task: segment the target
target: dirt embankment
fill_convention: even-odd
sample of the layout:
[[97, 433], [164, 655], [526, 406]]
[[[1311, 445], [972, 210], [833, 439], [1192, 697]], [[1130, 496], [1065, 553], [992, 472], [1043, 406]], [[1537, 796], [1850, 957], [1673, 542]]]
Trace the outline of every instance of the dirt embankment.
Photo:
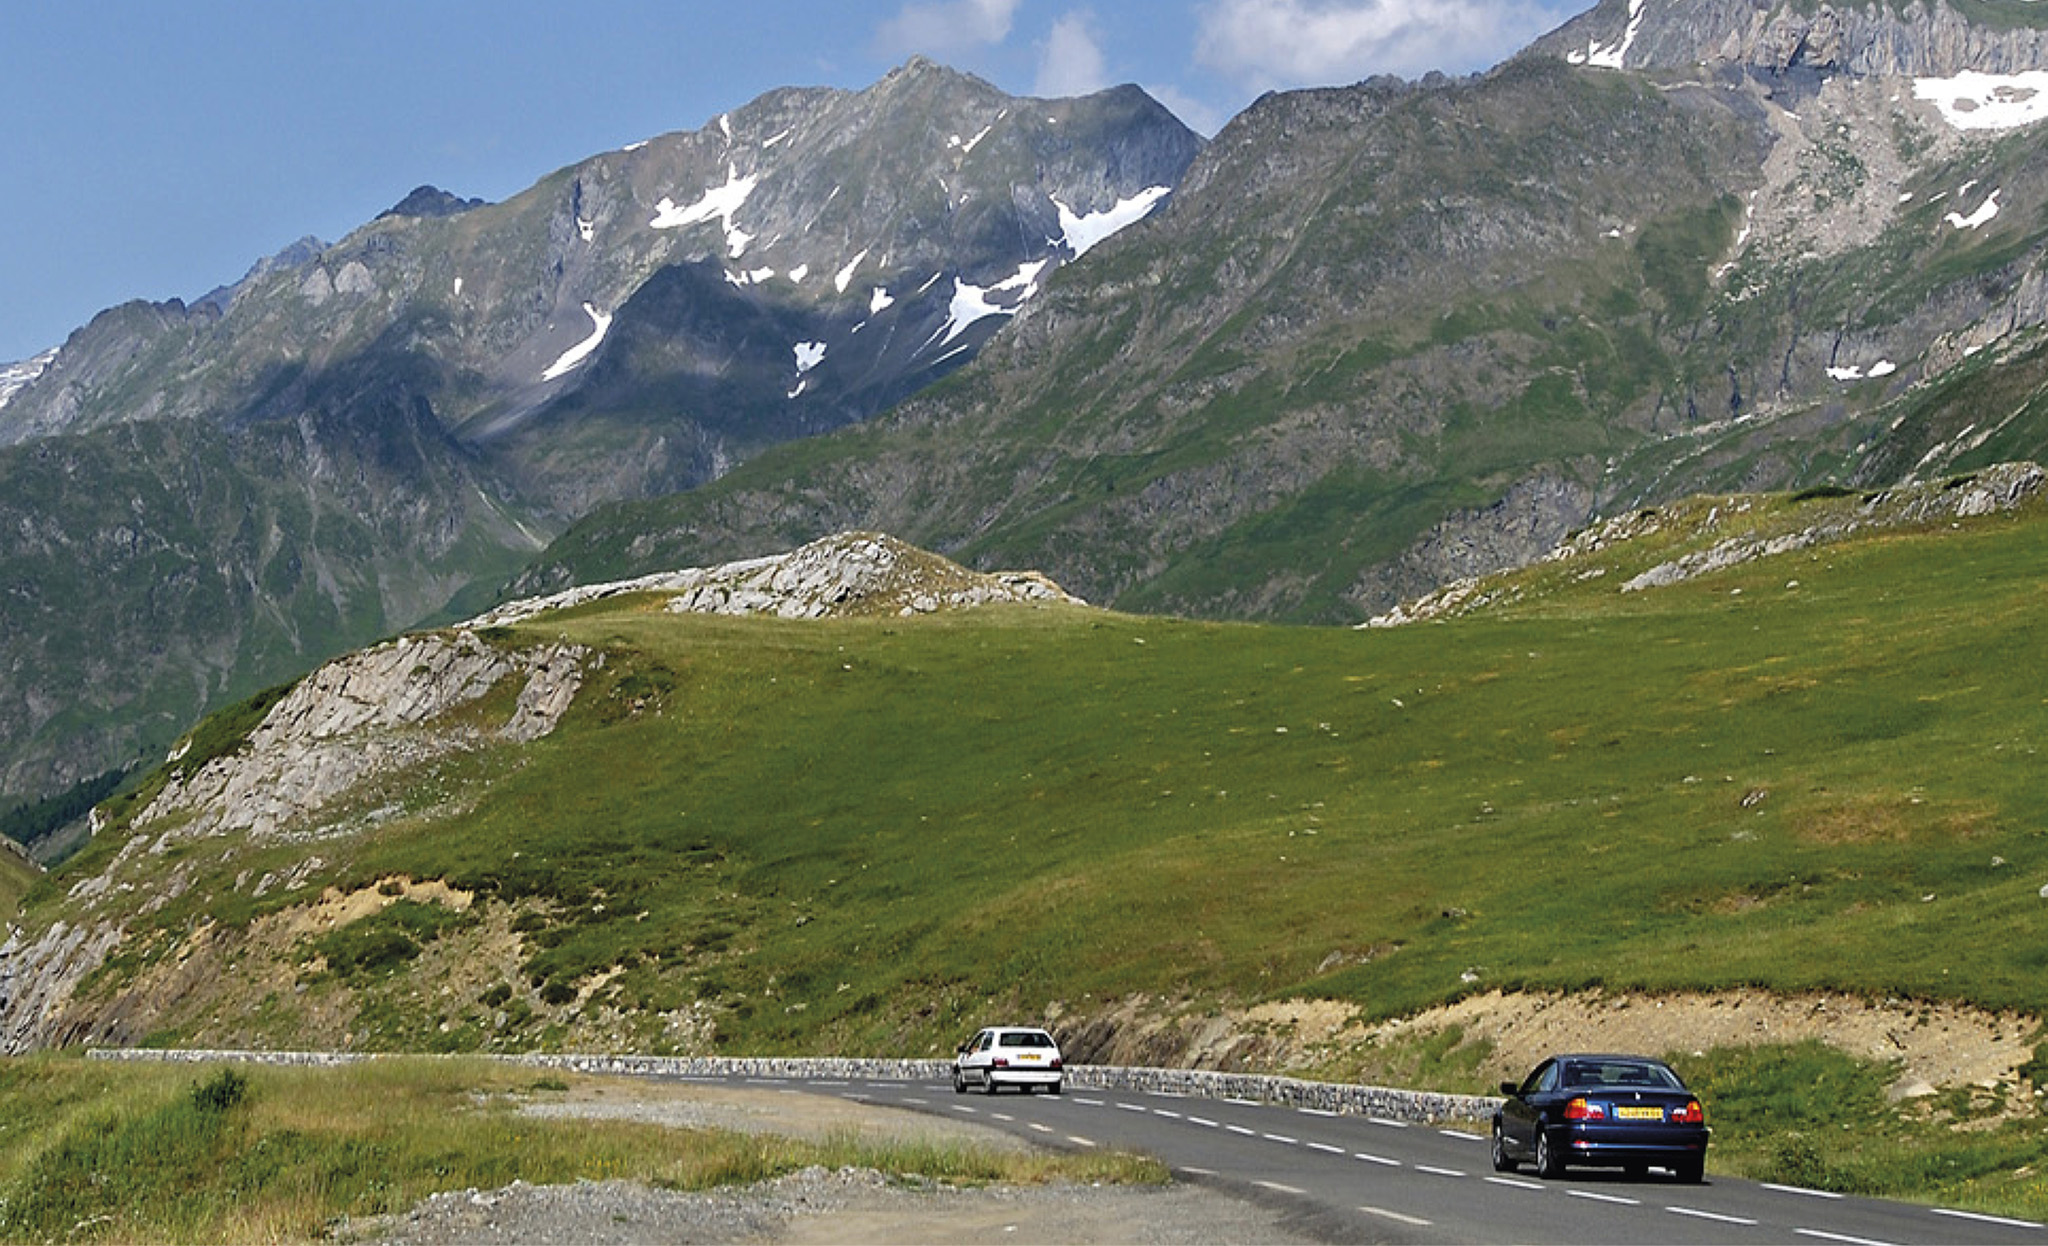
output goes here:
[[1496, 990], [1392, 1022], [1365, 1023], [1354, 1006], [1330, 1001], [1289, 1001], [1236, 1010], [1177, 1010], [1154, 1000], [1128, 1000], [1077, 1027], [1087, 1058], [1100, 1062], [1180, 1065], [1288, 1073], [1327, 1079], [1406, 1084], [1418, 1051], [1430, 1047], [1441, 1064], [1458, 1064], [1452, 1053], [1469, 1052], [1480, 1078], [1480, 1087], [1523, 1074], [1546, 1055], [1563, 1050], [1599, 1050], [1682, 1056], [1714, 1048], [1819, 1040], [1856, 1058], [1895, 1065], [1892, 1094], [1903, 1098], [1966, 1085], [2014, 1093], [2043, 1026], [2040, 1017], [1902, 1000], [1874, 1001], [1839, 995], [1781, 996], [1754, 990], [1703, 994], [1504, 994]]

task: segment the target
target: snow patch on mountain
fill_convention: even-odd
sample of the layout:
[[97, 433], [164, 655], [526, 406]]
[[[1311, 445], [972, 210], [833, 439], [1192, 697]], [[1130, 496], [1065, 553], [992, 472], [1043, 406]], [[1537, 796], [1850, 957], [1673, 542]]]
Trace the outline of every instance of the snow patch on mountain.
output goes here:
[[60, 348], [53, 348], [24, 361], [0, 366], [0, 407], [4, 407], [14, 396], [40, 376], [57, 357]]
[[725, 232], [731, 257], [740, 259], [753, 236], [739, 229], [733, 222], [734, 214], [743, 206], [759, 182], [759, 174], [739, 175], [735, 166], [728, 165], [728, 182], [722, 186], [706, 189], [698, 200], [686, 207], [679, 207], [667, 196], [657, 202], [657, 212], [649, 225], [655, 229], [681, 228], [718, 218]]
[[857, 269], [869, 254], [869, 249], [863, 249], [835, 274], [834, 283], [836, 291], [841, 294], [845, 293]]
[[1999, 211], [1998, 198], [2001, 190], [1994, 190], [1977, 210], [1966, 216], [1959, 212], [1950, 212], [1943, 219], [1957, 230], [1975, 230], [1995, 218]]
[[1914, 79], [1914, 98], [1933, 103], [1950, 126], [1958, 130], [1999, 130], [2023, 127], [2048, 117], [2048, 70], [2032, 70], [2002, 74], [1966, 70], [1952, 77]]
[[1603, 45], [1590, 40], [1585, 51], [1569, 53], [1566, 58], [1569, 63], [1609, 69], [1623, 69], [1628, 51], [1634, 43], [1642, 24], [1644, 0], [1631, 0], [1628, 21], [1621, 40], [1613, 44]]
[[[980, 287], [956, 277], [954, 292], [950, 301], [947, 322], [927, 343], [949, 344], [974, 323], [995, 315], [1014, 315], [1025, 301], [1037, 292], [1036, 280], [1051, 261], [1040, 260], [1023, 264], [1014, 275], [990, 287]], [[1009, 295], [1011, 302], [998, 302], [991, 299], [990, 295]]]
[[1077, 214], [1056, 197], [1052, 201], [1058, 211], [1062, 229], [1062, 238], [1058, 240], [1068, 247], [1077, 259], [1102, 241], [1149, 215], [1170, 192], [1171, 188], [1164, 186], [1153, 186], [1128, 199], [1120, 201], [1110, 209], [1084, 215]]
[[601, 312], [591, 303], [585, 302], [582, 309], [593, 319], [593, 332], [586, 338], [562, 354], [542, 375], [543, 382], [555, 380], [580, 366], [600, 346], [614, 318], [609, 314]]

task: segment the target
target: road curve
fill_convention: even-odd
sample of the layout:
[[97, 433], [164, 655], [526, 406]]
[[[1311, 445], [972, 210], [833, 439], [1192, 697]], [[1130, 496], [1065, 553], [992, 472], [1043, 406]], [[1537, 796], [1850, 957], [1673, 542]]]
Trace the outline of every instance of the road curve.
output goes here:
[[1979, 1243], [2048, 1246], [2048, 1229], [2038, 1223], [1710, 1176], [1703, 1185], [1682, 1185], [1658, 1172], [1641, 1181], [1599, 1171], [1574, 1171], [1560, 1181], [1492, 1171], [1487, 1140], [1475, 1133], [1236, 1101], [1070, 1088], [1065, 1095], [958, 1095], [944, 1082], [735, 1078], [718, 1080], [839, 1096], [877, 1105], [975, 1121], [1057, 1149], [1117, 1148], [1152, 1154], [1170, 1167], [1177, 1179], [1218, 1187], [1285, 1212], [1300, 1232], [1330, 1241], [1404, 1243], [1489, 1242], [1620, 1244], [1641, 1242], [1855, 1244]]

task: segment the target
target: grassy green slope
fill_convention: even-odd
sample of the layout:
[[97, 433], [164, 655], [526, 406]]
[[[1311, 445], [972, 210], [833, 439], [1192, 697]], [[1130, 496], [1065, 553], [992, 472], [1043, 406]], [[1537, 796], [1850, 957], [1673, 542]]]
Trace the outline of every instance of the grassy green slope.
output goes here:
[[19, 904], [38, 876], [36, 871], [24, 858], [9, 850], [0, 850], [0, 917], [12, 916], [16, 911]]
[[[531, 924], [535, 984], [587, 986], [615, 967], [590, 1002], [660, 1010], [699, 996], [720, 1005], [719, 1041], [732, 1051], [925, 1050], [978, 1018], [1151, 992], [1201, 999], [1325, 994], [1391, 1015], [1488, 987], [1718, 988], [1742, 984], [1952, 999], [2041, 1011], [2047, 952], [2036, 937], [2048, 871], [2048, 783], [2038, 757], [2048, 713], [2037, 683], [2048, 517], [2035, 513], [1795, 554], [1649, 594], [1614, 590], [1644, 552], [1619, 552], [1613, 574], [1580, 584], [1553, 565], [1530, 574], [1552, 590], [1489, 616], [1377, 633], [1191, 623], [1071, 610], [983, 611], [937, 619], [806, 624], [685, 618], [610, 606], [533, 625], [611, 650], [604, 688], [460, 817], [396, 824], [356, 847], [321, 845], [339, 880], [363, 884], [394, 871], [549, 902], [553, 919]], [[457, 999], [441, 1006], [457, 1046], [481, 1013]], [[186, 921], [208, 891], [202, 884], [159, 918]]]

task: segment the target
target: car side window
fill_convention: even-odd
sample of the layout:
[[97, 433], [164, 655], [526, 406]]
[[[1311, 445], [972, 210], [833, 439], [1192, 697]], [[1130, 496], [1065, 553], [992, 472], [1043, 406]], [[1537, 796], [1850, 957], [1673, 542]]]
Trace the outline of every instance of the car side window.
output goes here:
[[1534, 1093], [1545, 1093], [1556, 1089], [1559, 1079], [1559, 1065], [1553, 1061], [1545, 1064], [1538, 1072], [1535, 1078]]

